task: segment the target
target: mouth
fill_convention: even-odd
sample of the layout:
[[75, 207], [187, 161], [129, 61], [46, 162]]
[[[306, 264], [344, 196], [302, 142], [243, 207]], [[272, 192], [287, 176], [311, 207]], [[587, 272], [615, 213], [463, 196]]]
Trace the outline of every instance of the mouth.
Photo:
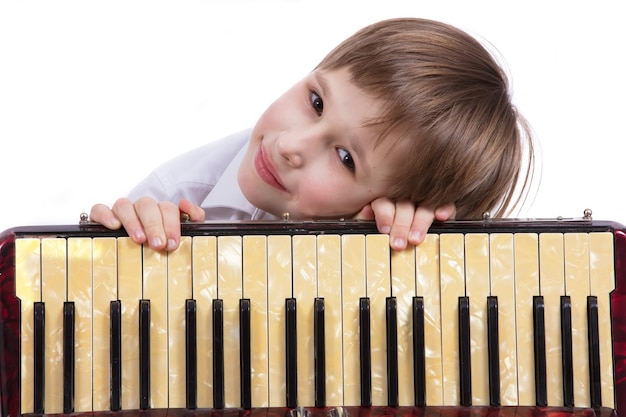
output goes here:
[[263, 146], [260, 146], [256, 153], [254, 157], [254, 165], [257, 172], [260, 178], [269, 185], [279, 190], [283, 191], [287, 191], [278, 178], [275, 169], [272, 164], [269, 158], [265, 152]]

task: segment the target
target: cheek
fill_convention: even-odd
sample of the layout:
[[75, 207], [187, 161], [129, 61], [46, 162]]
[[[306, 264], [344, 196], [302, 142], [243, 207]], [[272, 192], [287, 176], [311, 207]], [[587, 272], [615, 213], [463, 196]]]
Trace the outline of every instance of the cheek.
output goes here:
[[325, 181], [318, 179], [311, 179], [313, 180], [303, 181], [299, 189], [301, 201], [305, 201], [311, 204], [322, 205], [329, 201], [332, 201], [333, 191], [332, 193], [333, 186], [332, 181]]
[[302, 182], [299, 191], [299, 206], [302, 212], [306, 212], [312, 216], [331, 216], [348, 215], [356, 212], [369, 202], [364, 196], [359, 195], [352, 184], [335, 176], [330, 176], [316, 176], [307, 180]]
[[284, 95], [271, 104], [265, 111], [258, 120], [255, 129], [263, 131], [282, 130], [290, 126], [294, 111], [294, 103], [290, 100], [289, 95]]
[[254, 130], [255, 133], [262, 135], [266, 132], [270, 130], [275, 126], [276, 122], [276, 117], [274, 116], [276, 113], [274, 105], [269, 106], [257, 121]]

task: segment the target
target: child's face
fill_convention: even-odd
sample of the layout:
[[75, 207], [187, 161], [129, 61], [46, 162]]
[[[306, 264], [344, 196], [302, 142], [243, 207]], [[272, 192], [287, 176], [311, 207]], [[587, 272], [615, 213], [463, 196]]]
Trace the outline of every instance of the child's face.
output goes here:
[[395, 164], [400, 162], [401, 150], [396, 146], [393, 150], [384, 142], [375, 147], [375, 140], [379, 132], [378, 128], [365, 125], [380, 114], [382, 103], [367, 95], [350, 82], [348, 70], [343, 69], [331, 71], [315, 71], [294, 86], [272, 104], [261, 117], [254, 128], [248, 149], [239, 169], [238, 180], [244, 195], [254, 206], [278, 216], [288, 211], [292, 219], [306, 219], [328, 217], [347, 217], [356, 213], [367, 204], [375, 199], [386, 195], [388, 180]]

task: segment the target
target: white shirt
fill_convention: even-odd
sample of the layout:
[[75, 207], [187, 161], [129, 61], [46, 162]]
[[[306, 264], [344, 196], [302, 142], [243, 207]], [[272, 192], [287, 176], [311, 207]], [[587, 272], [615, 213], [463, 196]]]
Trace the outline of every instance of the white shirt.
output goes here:
[[239, 186], [237, 178], [238, 170], [247, 148], [251, 133], [251, 128], [190, 151], [175, 158], [161, 165], [131, 191], [128, 196], [133, 201], [145, 196], [151, 197], [158, 201], [170, 201], [176, 203], [185, 198], [205, 209], [205, 220], [264, 220], [277, 219], [273, 215], [257, 208], [247, 201]]

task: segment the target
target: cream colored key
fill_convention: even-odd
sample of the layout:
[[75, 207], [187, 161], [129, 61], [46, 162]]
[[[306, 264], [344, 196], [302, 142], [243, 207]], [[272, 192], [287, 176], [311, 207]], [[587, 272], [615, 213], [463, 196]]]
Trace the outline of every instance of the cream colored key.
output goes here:
[[415, 248], [416, 266], [416, 289], [417, 295], [423, 297], [424, 307], [424, 330], [426, 382], [426, 404], [443, 405], [443, 381], [441, 319], [440, 278], [440, 255], [439, 244], [440, 236], [436, 234], [427, 234], [423, 242]]
[[121, 354], [122, 360], [122, 384], [121, 409], [126, 410], [139, 409], [139, 351], [138, 347], [139, 339], [139, 302], [142, 298], [142, 246], [137, 244], [127, 237], [121, 237], [117, 239], [118, 251], [118, 297], [121, 303], [121, 334], [122, 350]]
[[539, 237], [540, 259], [539, 265], [540, 269], [540, 288], [541, 294], [544, 298], [545, 310], [546, 356], [547, 397], [548, 404], [557, 406], [563, 405], [562, 360], [560, 316], [560, 296], [564, 294], [564, 270], [563, 235], [556, 233], [542, 233]]
[[344, 397], [343, 404], [347, 406], [360, 406], [360, 377], [359, 300], [366, 295], [365, 264], [365, 235], [344, 234], [342, 238], [342, 279], [343, 333], [343, 341]]
[[587, 320], [587, 298], [590, 294], [589, 265], [589, 238], [587, 233], [565, 233], [564, 238], [565, 282], [565, 290], [570, 299], [571, 307], [573, 372], [575, 405], [589, 407], [590, 403], [589, 386], [590, 388], [589, 375], [588, 343]]
[[191, 265], [191, 236], [181, 236], [178, 250], [168, 253], [168, 342], [169, 408], [184, 408], [186, 404], [186, 322], [185, 306], [186, 300], [192, 298]]
[[514, 257], [513, 234], [493, 233], [490, 236], [490, 270], [491, 274], [490, 285], [491, 295], [497, 297], [498, 303], [498, 322], [500, 385], [500, 403], [504, 406], [518, 405], [518, 394], [517, 385], [518, 381], [517, 364], [516, 336], [514, 331], [516, 324], [515, 296]]
[[515, 264], [514, 268], [515, 278], [515, 291], [516, 295], [515, 304], [517, 322], [515, 329], [517, 347], [518, 391], [518, 397], [519, 405], [527, 406], [535, 405], [535, 376], [533, 328], [533, 296], [539, 295], [539, 282], [538, 235], [533, 233], [515, 233], [514, 238], [514, 250]]
[[458, 328], [458, 298], [465, 295], [464, 280], [464, 239], [462, 234], [440, 234], [440, 248], [441, 320], [442, 342], [443, 390], [443, 405], [460, 405], [460, 395], [459, 356], [458, 349], [459, 345]]
[[372, 395], [372, 405], [387, 405], [387, 381], [386, 374], [387, 370], [386, 363], [386, 298], [391, 295], [390, 280], [390, 251], [388, 235], [380, 235], [372, 234], [366, 236], [366, 260], [367, 292], [370, 302], [371, 349]]
[[75, 310], [75, 346], [74, 357], [75, 361], [74, 402], [74, 411], [92, 411], [92, 312], [93, 290], [92, 281], [92, 238], [69, 238], [67, 242], [68, 257], [67, 261], [68, 273], [67, 281], [68, 293], [68, 301], [74, 302]]
[[396, 297], [397, 308], [398, 362], [398, 397], [399, 405], [411, 406], [415, 405], [414, 392], [414, 383], [413, 338], [413, 322], [412, 318], [413, 298], [416, 294], [415, 267], [415, 246], [410, 245], [404, 250], [391, 252], [391, 288], [392, 296]]
[[312, 235], [296, 235], [292, 237], [293, 255], [293, 292], [297, 305], [297, 319], [298, 323], [297, 340], [298, 375], [298, 406], [314, 406], [315, 402], [314, 341], [314, 298], [318, 295], [317, 282], [317, 246], [316, 237]]
[[317, 276], [318, 286], [318, 296], [324, 298], [325, 318], [325, 327], [326, 399], [327, 405], [343, 404], [343, 372], [342, 365], [343, 361], [341, 345], [342, 341], [341, 276], [341, 241], [339, 235], [318, 235], [317, 243], [318, 272]]
[[168, 371], [167, 302], [167, 257], [166, 252], [154, 251], [144, 244], [143, 271], [143, 297], [150, 301], [150, 404], [152, 408], [168, 408]]
[[59, 413], [63, 411], [63, 323], [63, 303], [66, 299], [66, 240], [59, 238], [44, 238], [42, 242], [42, 300], [45, 304], [45, 394], [44, 405], [46, 413]]
[[465, 236], [465, 278], [466, 294], [470, 300], [470, 337], [471, 359], [471, 375], [472, 405], [489, 405], [489, 368], [487, 342], [487, 298], [490, 294], [489, 281], [490, 272], [489, 255], [489, 235], [481, 233], [472, 233]]
[[224, 333], [224, 391], [225, 407], [229, 408], [240, 407], [241, 403], [240, 390], [240, 358], [239, 301], [242, 297], [242, 249], [241, 236], [219, 236], [217, 244], [218, 254], [218, 298], [223, 299]]
[[20, 386], [21, 390], [21, 412], [25, 414], [34, 412], [34, 394], [33, 390], [34, 370], [34, 312], [33, 303], [41, 301], [41, 243], [39, 239], [33, 238], [20, 238], [15, 240], [15, 275], [16, 295], [21, 301], [21, 322], [20, 326], [21, 362]]
[[109, 410], [110, 406], [110, 302], [117, 299], [117, 247], [115, 238], [93, 238], [93, 249], [93, 408], [97, 411]]
[[610, 408], [614, 407], [614, 396], [612, 352], [611, 322], [610, 311], [610, 292], [614, 289], [615, 281], [613, 242], [613, 234], [609, 232], [596, 232], [590, 234], [589, 240], [590, 244], [590, 272], [591, 294], [598, 296], [598, 314], [600, 349], [601, 388], [602, 406]]
[[217, 298], [217, 250], [216, 246], [217, 238], [213, 236], [194, 236], [193, 241], [193, 296], [196, 301], [196, 324], [197, 332], [196, 339], [197, 343], [196, 348], [198, 353], [197, 358], [197, 402], [199, 408], [213, 408], [213, 388], [212, 307], [213, 300]]
[[269, 338], [269, 367], [271, 371], [269, 381], [270, 407], [286, 406], [286, 374], [285, 365], [286, 361], [285, 350], [285, 299], [292, 297], [292, 287], [291, 276], [292, 270], [291, 253], [291, 240], [290, 236], [273, 235], [268, 237], [268, 316]]
[[250, 299], [251, 305], [251, 380], [252, 408], [269, 407], [269, 393], [268, 389], [269, 369], [268, 361], [267, 288], [267, 249], [265, 236], [248, 235], [243, 237], [243, 297]]

